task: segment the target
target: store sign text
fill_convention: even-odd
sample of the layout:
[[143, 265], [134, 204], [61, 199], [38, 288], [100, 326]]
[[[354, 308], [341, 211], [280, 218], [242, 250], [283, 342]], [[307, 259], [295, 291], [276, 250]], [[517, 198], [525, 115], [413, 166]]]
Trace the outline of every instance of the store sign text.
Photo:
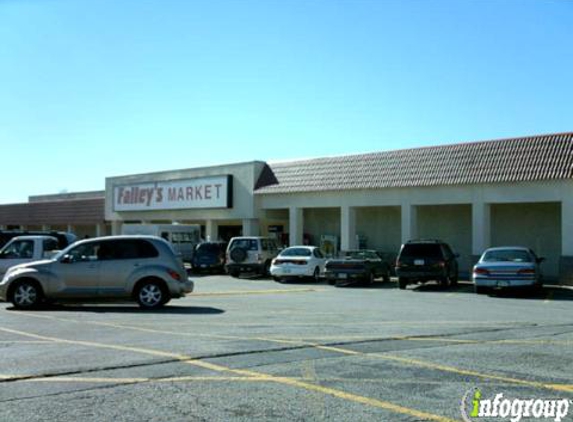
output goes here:
[[118, 186], [114, 187], [114, 211], [131, 211], [202, 208], [231, 208], [232, 186], [232, 176], [218, 176], [205, 178], [170, 181]]

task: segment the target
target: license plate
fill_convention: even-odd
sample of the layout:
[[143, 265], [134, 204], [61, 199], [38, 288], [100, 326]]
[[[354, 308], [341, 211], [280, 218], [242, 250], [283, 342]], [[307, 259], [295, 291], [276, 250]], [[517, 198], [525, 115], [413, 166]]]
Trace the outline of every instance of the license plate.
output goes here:
[[422, 266], [425, 265], [425, 261], [422, 259], [416, 259], [418, 260], [414, 260], [414, 265], [418, 266]]
[[337, 273], [337, 278], [341, 279], [345, 279], [347, 278], [347, 274], [345, 273], [339, 273], [338, 275]]
[[204, 264], [199, 265], [202, 267], [200, 268], [207, 268], [207, 266], [208, 265]]
[[498, 287], [507, 287], [511, 284], [507, 281], [498, 281], [497, 284]]

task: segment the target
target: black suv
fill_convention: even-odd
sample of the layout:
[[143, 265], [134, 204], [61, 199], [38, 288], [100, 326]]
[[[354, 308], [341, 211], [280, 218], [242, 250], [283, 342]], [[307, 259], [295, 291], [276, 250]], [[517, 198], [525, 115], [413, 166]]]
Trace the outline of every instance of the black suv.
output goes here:
[[413, 240], [403, 244], [397, 258], [395, 270], [398, 277], [399, 288], [404, 290], [409, 283], [424, 282], [435, 280], [443, 287], [450, 285], [456, 285], [458, 281], [458, 267], [457, 258], [459, 255], [454, 253], [448, 244], [442, 241], [436, 240]]
[[206, 270], [224, 273], [225, 255], [227, 246], [227, 242], [203, 242], [196, 245], [191, 263], [193, 270], [197, 271]]

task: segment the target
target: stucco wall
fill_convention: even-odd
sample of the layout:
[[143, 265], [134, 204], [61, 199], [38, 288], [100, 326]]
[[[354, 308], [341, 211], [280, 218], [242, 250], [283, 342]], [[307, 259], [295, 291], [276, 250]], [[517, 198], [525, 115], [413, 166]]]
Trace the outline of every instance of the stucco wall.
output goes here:
[[400, 207], [360, 207], [356, 209], [356, 234], [360, 236], [366, 237], [366, 244], [367, 248], [376, 250], [391, 254], [397, 254], [401, 244], [401, 212]]
[[321, 235], [332, 235], [338, 237], [338, 242], [340, 242], [340, 208], [309, 208], [304, 210], [303, 215], [304, 222], [303, 225], [303, 233], [311, 235], [311, 243], [319, 247]]
[[418, 238], [439, 239], [444, 241], [450, 245], [455, 253], [461, 255], [458, 259], [459, 269], [460, 273], [466, 277], [469, 273], [473, 264], [472, 259], [472, 211], [470, 205], [444, 205], [440, 206], [422, 206], [418, 207]]
[[500, 204], [492, 205], [491, 212], [491, 236], [492, 246], [517, 245], [530, 247], [540, 256], [546, 257], [546, 261], [542, 265], [542, 270], [547, 277], [557, 277], [559, 270], [559, 259], [561, 255], [561, 203], [526, 203], [524, 204]]

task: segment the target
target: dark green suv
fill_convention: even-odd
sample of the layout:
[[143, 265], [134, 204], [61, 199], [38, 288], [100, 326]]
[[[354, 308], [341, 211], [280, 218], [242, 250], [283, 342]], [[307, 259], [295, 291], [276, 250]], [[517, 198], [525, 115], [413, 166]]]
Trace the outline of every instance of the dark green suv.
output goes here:
[[445, 287], [456, 285], [458, 281], [458, 265], [457, 258], [459, 255], [454, 253], [448, 244], [439, 240], [412, 240], [402, 245], [401, 249], [397, 258], [395, 268], [400, 289], [405, 289], [408, 284], [436, 280], [440, 286]]

